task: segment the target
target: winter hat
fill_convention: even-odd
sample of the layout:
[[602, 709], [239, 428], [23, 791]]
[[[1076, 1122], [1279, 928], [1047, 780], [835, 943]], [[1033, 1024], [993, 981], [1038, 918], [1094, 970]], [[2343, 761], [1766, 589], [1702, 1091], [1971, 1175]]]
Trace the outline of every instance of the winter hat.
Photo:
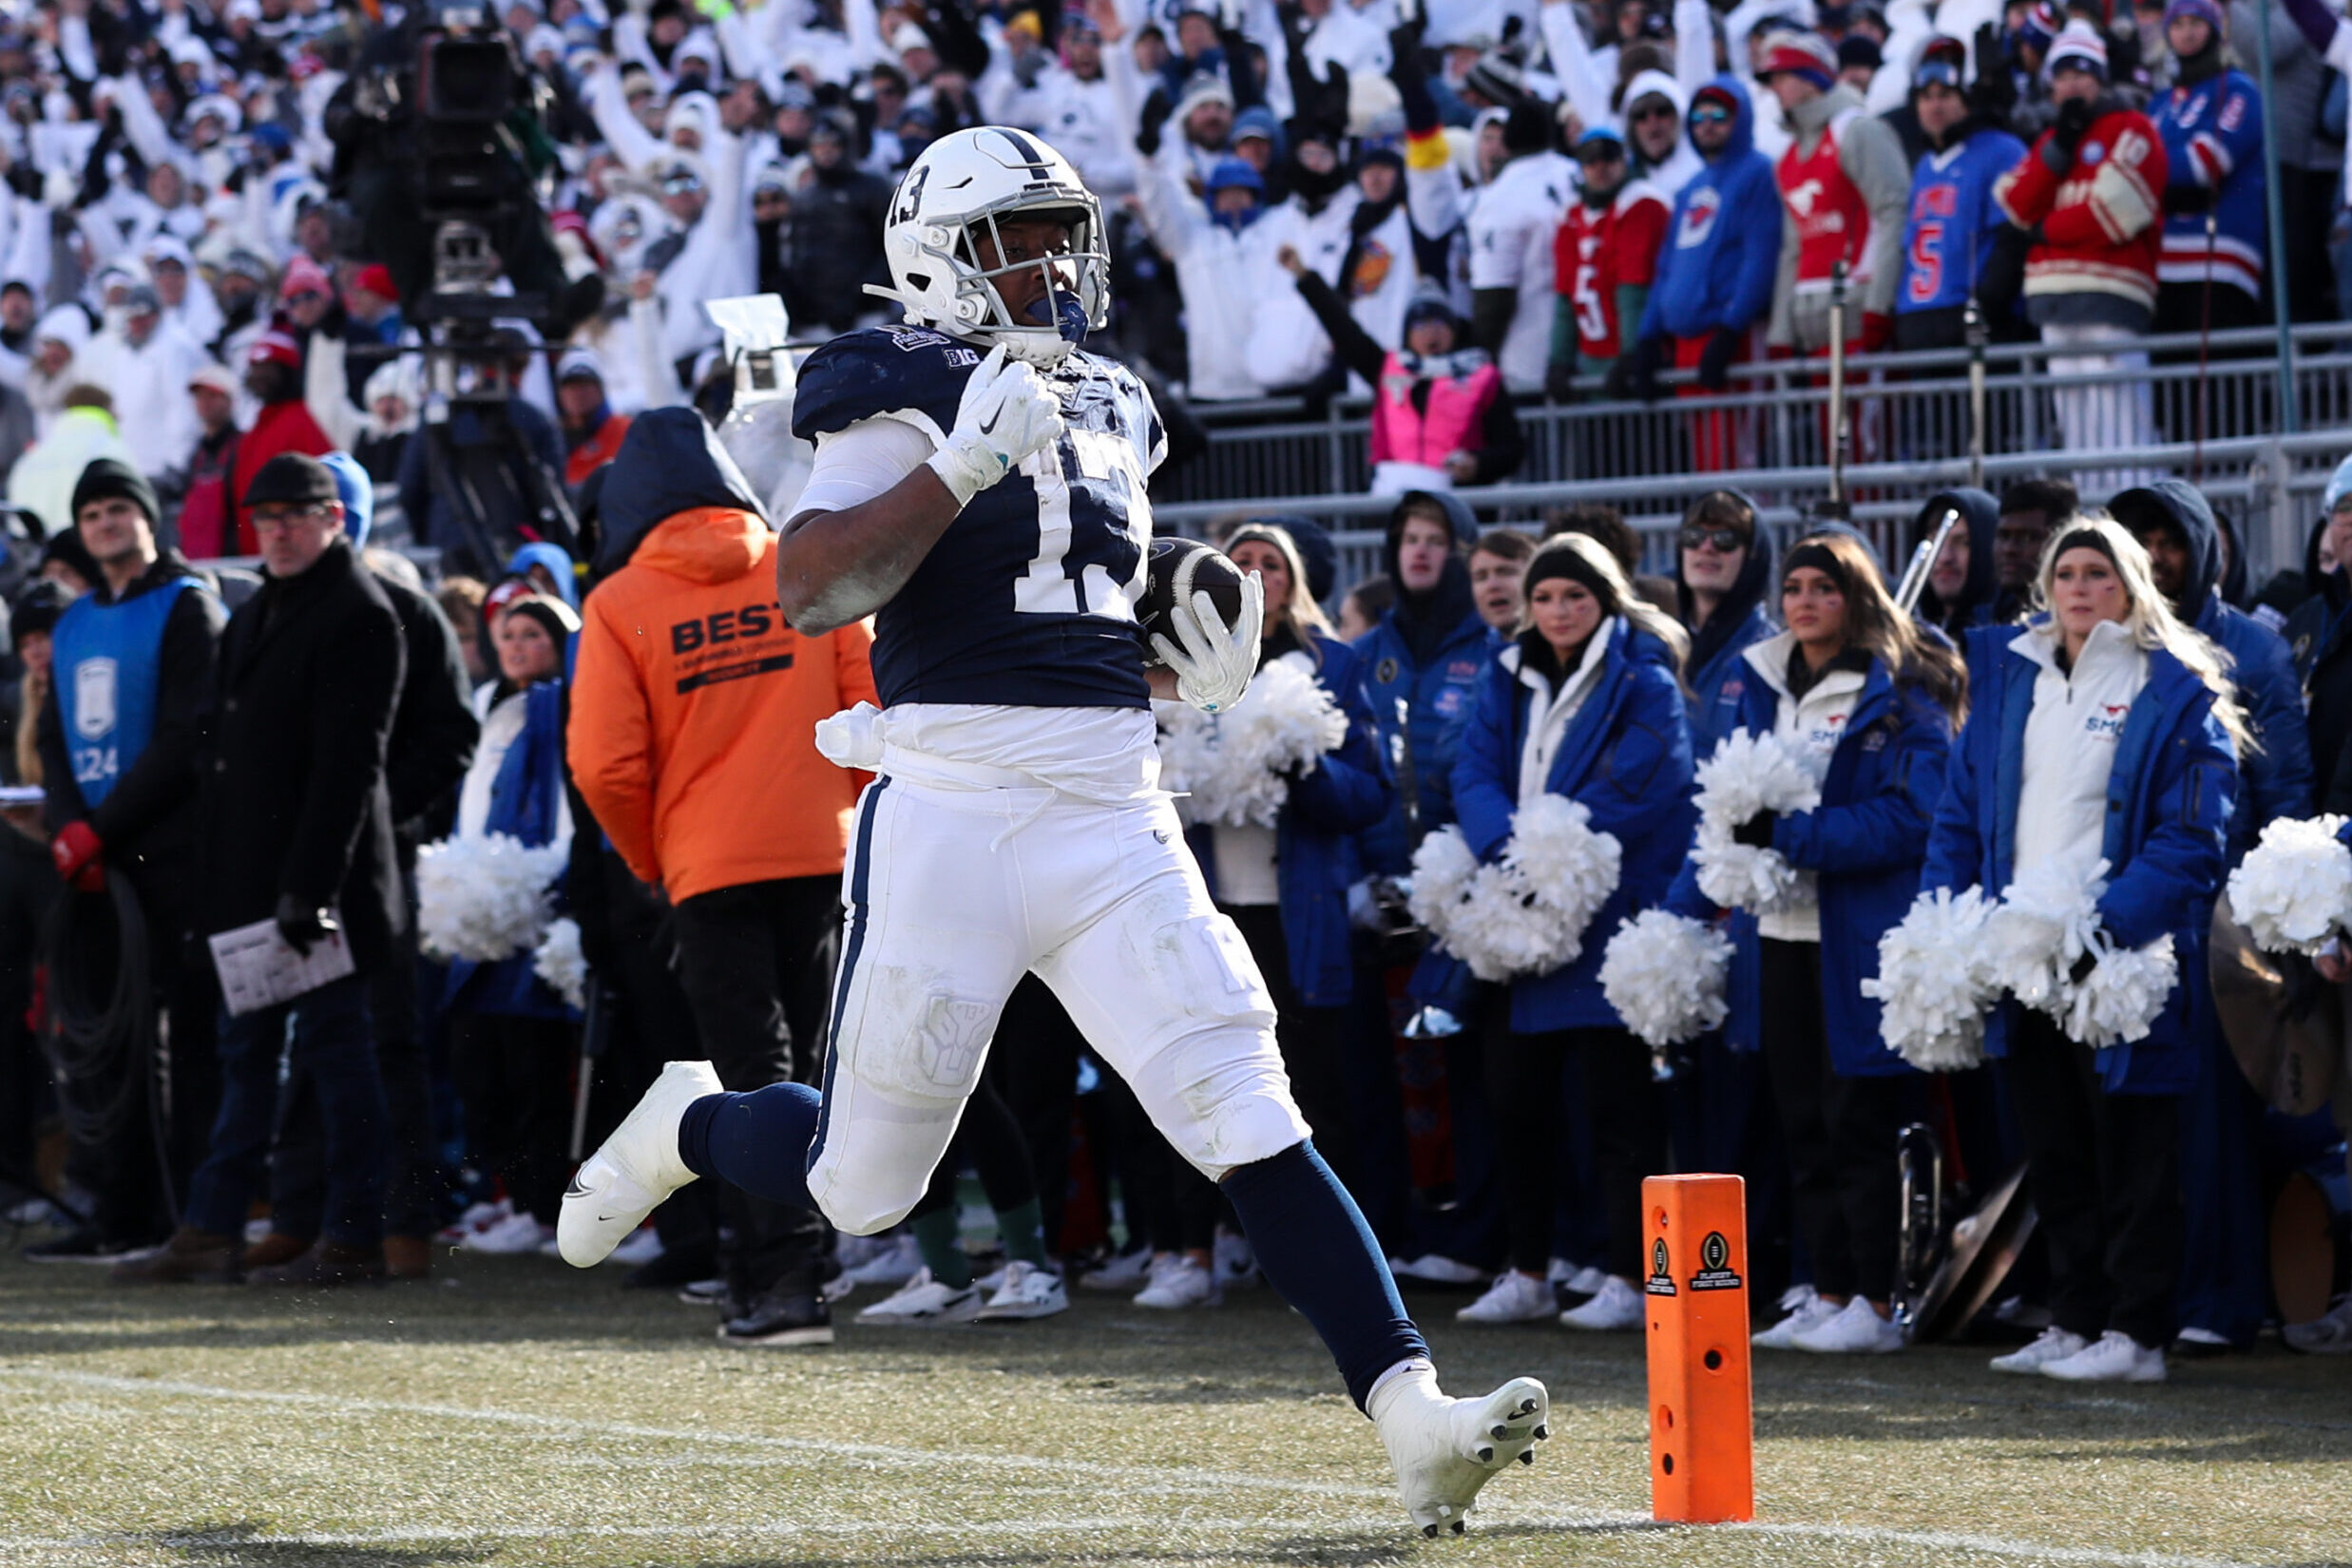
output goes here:
[[1857, 67], [1877, 70], [1884, 66], [1883, 50], [1877, 42], [1864, 34], [1853, 33], [1843, 38], [1838, 44], [1836, 57], [1841, 71]]
[[560, 649], [582, 626], [581, 619], [563, 600], [533, 591], [514, 598], [504, 606], [503, 614], [522, 614], [537, 621]]
[[113, 458], [98, 458], [86, 467], [76, 484], [71, 500], [71, 517], [64, 521], [69, 525], [77, 521], [84, 507], [97, 501], [117, 498], [128, 499], [141, 508], [152, 526], [160, 521], [160, 507], [154, 489], [144, 476], [128, 465]]
[[1782, 32], [1766, 41], [1767, 59], [1756, 73], [1759, 80], [1768, 82], [1774, 74], [1788, 73], [1812, 84], [1819, 90], [1827, 91], [1834, 83], [1839, 67], [1839, 56], [1821, 36], [1807, 32]]
[[559, 361], [556, 377], [557, 384], [578, 379], [595, 380], [601, 384], [604, 378], [601, 363], [593, 349], [575, 348], [566, 352]]
[[1403, 329], [1408, 333], [1417, 325], [1425, 321], [1441, 320], [1455, 327], [1459, 334], [1462, 323], [1444, 287], [1434, 281], [1425, 280], [1417, 286], [1408, 303], [1403, 320]]
[[1616, 609], [1614, 591], [1580, 547], [1568, 545], [1563, 541], [1583, 536], [1558, 534], [1540, 545], [1529, 561], [1522, 583], [1522, 602], [1530, 600], [1539, 582], [1563, 578], [1582, 585], [1613, 614]]
[[79, 305], [68, 303], [55, 306], [39, 320], [34, 333], [35, 341], [52, 340], [63, 344], [77, 354], [87, 343], [90, 333], [88, 317]]
[[94, 585], [103, 581], [103, 573], [68, 519], [67, 526], [54, 529], [48, 536], [42, 548], [36, 573], [53, 562], [65, 565], [86, 583]]
[[2044, 79], [2054, 79], [2060, 67], [2086, 71], [2104, 83], [2110, 79], [2107, 44], [2097, 31], [2086, 25], [2070, 22], [2058, 34], [2050, 47], [2044, 65]]
[[1206, 190], [1211, 197], [1223, 190], [1231, 188], [1247, 188], [1262, 197], [1265, 189], [1264, 178], [1253, 164], [1240, 158], [1228, 157], [1221, 160], [1213, 167], [1205, 183]]
[[324, 268], [305, 255], [298, 254], [289, 262], [280, 285], [279, 296], [281, 299], [291, 299], [299, 294], [308, 293], [330, 296], [333, 291], [332, 280]]
[[252, 342], [247, 351], [246, 358], [249, 365], [277, 363], [298, 372], [302, 365], [301, 348], [287, 333], [273, 330], [262, 334]]
[[1576, 144], [1575, 153], [1580, 161], [1588, 151], [1597, 153], [1613, 152], [1620, 158], [1625, 155], [1626, 143], [1622, 131], [1614, 124], [1602, 123], [1585, 128]]
[[1185, 83], [1175, 114], [1176, 121], [1180, 126], [1197, 107], [1209, 103], [1220, 103], [1230, 109], [1233, 104], [1233, 92], [1222, 75], [1213, 70], [1200, 70], [1193, 73]]
[[399, 294], [388, 267], [380, 263], [372, 263], [360, 269], [353, 280], [354, 288], [374, 294], [384, 298], [397, 302]]
[[330, 503], [340, 501], [340, 493], [331, 471], [316, 458], [298, 452], [281, 452], [268, 461], [254, 477], [240, 504], [248, 507], [268, 505]]
[[2027, 10], [2011, 36], [2014, 44], [2040, 48], [2046, 52], [2066, 25], [2054, 0], [2037, 0]]
[[50, 581], [37, 580], [28, 587], [10, 609], [8, 619], [11, 653], [21, 656], [25, 638], [36, 634], [52, 634], [57, 622], [71, 601], [60, 585]]
[[2212, 0], [2168, 0], [2164, 13], [2164, 23], [2168, 26], [2176, 19], [2185, 16], [2195, 17], [2206, 22], [2217, 38], [2227, 29], [2223, 10]]
[[1245, 140], [1255, 138], [1268, 142], [1278, 161], [1283, 155], [1285, 148], [1280, 124], [1272, 109], [1262, 105], [1254, 105], [1235, 115], [1230, 141], [1236, 146]]
[[363, 467], [350, 454], [336, 450], [320, 458], [319, 462], [331, 474], [344, 509], [344, 531], [355, 547], [364, 547], [372, 525], [373, 482]]
[[1928, 43], [1913, 71], [1910, 90], [1914, 94], [1927, 85], [1941, 85], [1958, 91], [1964, 86], [1966, 61], [1966, 46], [1957, 39], [1940, 37]]
[[1482, 55], [1465, 76], [1464, 86], [1497, 105], [1514, 104], [1525, 95], [1524, 71], [1520, 62], [1502, 49], [1495, 48]]
[[191, 373], [188, 382], [188, 390], [208, 389], [233, 398], [239, 389], [235, 376], [226, 368], [217, 364], [206, 363]]

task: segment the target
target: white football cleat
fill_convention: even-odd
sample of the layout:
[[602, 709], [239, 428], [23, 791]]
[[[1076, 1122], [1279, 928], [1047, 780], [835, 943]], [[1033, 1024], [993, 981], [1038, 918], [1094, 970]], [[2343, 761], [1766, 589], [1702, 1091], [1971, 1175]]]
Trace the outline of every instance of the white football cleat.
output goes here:
[[1514, 1461], [1532, 1465], [1534, 1445], [1547, 1438], [1548, 1397], [1544, 1385], [1531, 1378], [1515, 1378], [1481, 1400], [1453, 1399], [1439, 1391], [1433, 1368], [1417, 1367], [1393, 1377], [1374, 1391], [1368, 1409], [1397, 1475], [1400, 1493], [1409, 1514], [1425, 1537], [1464, 1533], [1475, 1497], [1491, 1478]]
[[678, 1136], [684, 1113], [696, 1100], [723, 1091], [719, 1079], [708, 1061], [671, 1061], [610, 1137], [581, 1166], [564, 1193], [556, 1235], [564, 1261], [583, 1269], [601, 1262], [673, 1192], [697, 1178], [679, 1157]]

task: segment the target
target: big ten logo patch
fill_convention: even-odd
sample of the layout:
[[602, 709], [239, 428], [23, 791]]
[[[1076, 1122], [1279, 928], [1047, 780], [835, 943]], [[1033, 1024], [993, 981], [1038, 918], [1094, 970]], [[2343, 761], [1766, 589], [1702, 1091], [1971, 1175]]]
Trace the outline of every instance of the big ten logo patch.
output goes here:
[[794, 655], [774, 641], [791, 633], [773, 600], [676, 621], [669, 627], [670, 652], [679, 662], [675, 690], [681, 695], [708, 686], [791, 669]]

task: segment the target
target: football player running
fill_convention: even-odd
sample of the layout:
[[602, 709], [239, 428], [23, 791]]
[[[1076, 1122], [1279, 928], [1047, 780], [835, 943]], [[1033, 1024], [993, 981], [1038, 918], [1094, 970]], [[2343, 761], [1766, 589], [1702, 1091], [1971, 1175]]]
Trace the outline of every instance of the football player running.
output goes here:
[[[844, 887], [847, 919], [821, 1095], [798, 1084], [725, 1094], [706, 1062], [674, 1062], [579, 1174], [561, 1212], [559, 1248], [576, 1267], [595, 1264], [679, 1186], [712, 1175], [765, 1198], [814, 1207], [848, 1233], [878, 1233], [910, 1212], [950, 1140], [1008, 994], [1025, 971], [1042, 977], [1180, 1154], [1223, 1187], [1272, 1284], [1318, 1331], [1389, 1453], [1407, 1511], [1426, 1535], [1461, 1531], [1482, 1484], [1546, 1437], [1546, 1389], [1522, 1377], [1478, 1400], [1448, 1399], [1364, 1219], [1310, 1142], [1275, 1046], [1273, 1001], [1236, 927], [1214, 908], [1157, 773], [1153, 685], [1211, 712], [1240, 699], [1256, 666], [1263, 592], [1253, 575], [1229, 625], [1204, 593], [1173, 610], [1150, 677], [1136, 611], [1152, 528], [1144, 484], [1166, 445], [1152, 400], [1132, 373], [1079, 347], [1107, 313], [1108, 267], [1100, 205], [1060, 154], [1025, 132], [981, 126], [943, 137], [914, 161], [893, 197], [885, 246], [906, 326], [851, 332], [819, 349], [800, 371], [794, 430], [816, 445], [815, 469], [777, 548], [778, 598], [791, 623], [812, 635], [875, 614], [874, 674], [882, 701], [820, 724], [818, 745], [835, 762], [875, 773], [859, 801]], [[798, 1343], [831, 1338], [820, 1308]]]

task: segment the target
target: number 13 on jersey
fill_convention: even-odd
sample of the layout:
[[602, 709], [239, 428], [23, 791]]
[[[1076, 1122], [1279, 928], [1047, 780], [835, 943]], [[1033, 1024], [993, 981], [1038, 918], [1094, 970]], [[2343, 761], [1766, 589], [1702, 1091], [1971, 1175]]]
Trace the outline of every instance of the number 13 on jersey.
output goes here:
[[1116, 431], [1071, 429], [1063, 439], [1025, 458], [1018, 470], [1031, 479], [1038, 500], [1039, 550], [1015, 583], [1015, 610], [1026, 614], [1078, 614], [1133, 622], [1135, 602], [1143, 587], [1145, 557], [1153, 531], [1145, 477], [1133, 438]]

